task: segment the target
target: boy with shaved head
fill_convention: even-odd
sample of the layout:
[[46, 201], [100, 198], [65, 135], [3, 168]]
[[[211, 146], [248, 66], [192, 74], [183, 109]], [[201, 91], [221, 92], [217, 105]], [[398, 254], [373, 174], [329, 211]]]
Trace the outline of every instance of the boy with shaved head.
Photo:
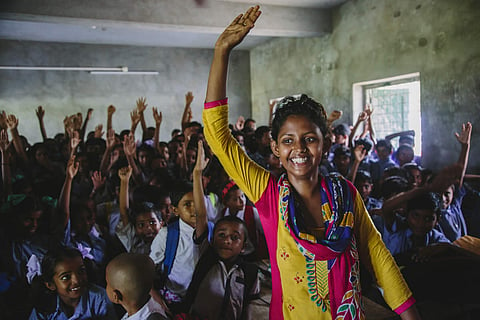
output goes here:
[[152, 320], [167, 319], [164, 307], [154, 300], [149, 293], [152, 288], [155, 270], [153, 261], [146, 255], [140, 254], [126, 253], [117, 256], [109, 263], [106, 270], [107, 294], [109, 298], [113, 303], [121, 305], [127, 312], [122, 319], [137, 320], [143, 319]]

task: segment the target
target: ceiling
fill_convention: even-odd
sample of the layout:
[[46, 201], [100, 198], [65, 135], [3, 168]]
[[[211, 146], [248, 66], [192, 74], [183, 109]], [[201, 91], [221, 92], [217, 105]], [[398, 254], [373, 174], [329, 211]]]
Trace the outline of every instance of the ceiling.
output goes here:
[[38, 3], [36, 8], [29, 0], [16, 0], [0, 6], [0, 39], [55, 42], [118, 45], [203, 48], [212, 48], [218, 35], [237, 12], [241, 12], [249, 5], [260, 4], [263, 14], [250, 36], [245, 39], [240, 49], [249, 49], [273, 37], [301, 37], [318, 36], [331, 30], [330, 9], [340, 5], [348, 0], [266, 0], [260, 1], [244, 0], [144, 0], [140, 2], [113, 0], [102, 0], [97, 3], [95, 8], [86, 7], [84, 1], [74, 0], [45, 0]]

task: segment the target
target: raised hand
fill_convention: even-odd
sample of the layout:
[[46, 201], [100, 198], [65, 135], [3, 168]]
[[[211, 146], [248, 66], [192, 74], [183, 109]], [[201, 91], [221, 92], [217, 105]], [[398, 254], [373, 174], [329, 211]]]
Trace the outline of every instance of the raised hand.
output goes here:
[[254, 24], [260, 15], [259, 6], [254, 6], [256, 7], [251, 7], [243, 14], [238, 15], [219, 37], [214, 47], [218, 49], [223, 49], [228, 51], [232, 49], [239, 44], [254, 26]]
[[7, 129], [7, 124], [6, 119], [7, 117], [5, 111], [1, 111], [0, 114], [0, 129]]
[[131, 166], [127, 166], [129, 167], [124, 167], [119, 169], [118, 171], [118, 175], [121, 181], [128, 182], [130, 178], [132, 173], [132, 169]]
[[93, 188], [94, 190], [98, 190], [102, 187], [103, 187], [106, 181], [106, 177], [103, 177], [100, 171], [94, 171], [91, 178], [93, 184]]
[[102, 138], [102, 137], [104, 133], [103, 128], [103, 126], [104, 125], [100, 124], [95, 127], [94, 136], [96, 138]]
[[159, 112], [157, 108], [155, 107], [152, 108], [153, 112], [153, 117], [157, 126], [160, 126], [162, 121], [162, 112]]
[[131, 121], [132, 127], [136, 127], [138, 124], [140, 120], [140, 115], [137, 109], [134, 109], [130, 114], [131, 117]]
[[83, 122], [83, 115], [81, 113], [77, 113], [77, 114], [73, 116], [73, 122], [74, 130], [81, 130], [81, 129]]
[[36, 114], [38, 119], [41, 120], [43, 119], [45, 112], [45, 111], [42, 106], [38, 106], [36, 110]]
[[80, 143], [81, 142], [80, 135], [78, 131], [73, 131], [73, 133], [70, 140], [70, 144], [72, 152], [75, 152], [76, 149]]
[[78, 172], [79, 167], [79, 163], [75, 161], [75, 156], [71, 156], [67, 164], [67, 171], [66, 169], [67, 176], [68, 178], [73, 179]]
[[360, 162], [364, 160], [367, 153], [366, 149], [365, 149], [364, 145], [357, 145], [354, 149], [353, 153], [356, 161]]
[[86, 121], [90, 120], [93, 113], [93, 108], [89, 108], [87, 112], [86, 120], [88, 120]]
[[136, 100], [136, 105], [138, 113], [143, 113], [147, 106], [146, 99], [145, 97], [141, 97]]
[[240, 131], [243, 130], [245, 122], [245, 118], [243, 116], [239, 116], [237, 119], [235, 126], [236, 130]]
[[107, 132], [107, 134], [106, 145], [107, 149], [112, 149], [115, 145], [115, 140], [116, 142], [115, 135], [115, 131], [113, 129], [109, 129]]
[[343, 115], [343, 111], [339, 110], [333, 110], [328, 117], [327, 122], [328, 123], [330, 124], [339, 119]]
[[109, 105], [107, 109], [107, 114], [108, 116], [112, 116], [115, 113], [116, 109], [113, 105]]
[[467, 124], [462, 124], [462, 131], [459, 133], [456, 132], [455, 135], [459, 143], [463, 145], [470, 144], [471, 137], [472, 125], [470, 122], [465, 123]]
[[126, 156], [130, 156], [134, 157], [136, 153], [136, 146], [134, 136], [131, 132], [130, 134], [125, 136], [123, 143], [124, 148], [124, 152]]
[[[0, 134], [0, 150], [2, 154], [5, 154], [6, 150], [7, 151], [9, 144], [7, 131], [5, 129], [1, 129]], [[3, 156], [2, 159], [3, 161]]]
[[194, 98], [193, 94], [190, 90], [185, 96], [186, 104], [190, 105], [192, 102]]
[[361, 122], [367, 120], [368, 116], [367, 112], [364, 111], [360, 112], [360, 113], [358, 117], [358, 122]]
[[198, 146], [197, 157], [195, 165], [194, 170], [198, 170], [203, 171], [206, 167], [208, 164], [210, 159], [209, 158], [205, 158], [205, 154], [203, 146], [203, 141], [201, 140], [198, 141]]
[[367, 114], [367, 117], [371, 117], [372, 114], [374, 110], [372, 106], [369, 103], [365, 108], [364, 112]]
[[17, 129], [19, 121], [18, 120], [15, 115], [11, 114], [10, 114], [6, 117], [6, 121], [8, 129], [13, 130]]

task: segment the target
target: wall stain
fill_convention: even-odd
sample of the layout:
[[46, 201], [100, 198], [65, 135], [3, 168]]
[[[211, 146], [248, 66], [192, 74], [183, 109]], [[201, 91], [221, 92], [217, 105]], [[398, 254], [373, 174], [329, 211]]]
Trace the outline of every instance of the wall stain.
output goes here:
[[422, 38], [419, 39], [418, 44], [420, 47], [424, 47], [428, 44], [428, 40], [427, 39], [422, 37]]

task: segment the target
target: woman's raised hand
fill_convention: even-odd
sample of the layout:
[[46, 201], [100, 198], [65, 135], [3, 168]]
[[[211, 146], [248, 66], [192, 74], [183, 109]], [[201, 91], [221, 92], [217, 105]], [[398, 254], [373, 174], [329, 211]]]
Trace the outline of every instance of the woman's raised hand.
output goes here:
[[237, 16], [218, 38], [215, 47], [217, 49], [221, 49], [229, 51], [239, 44], [254, 26], [254, 24], [260, 15], [259, 6], [255, 6], [249, 8], [245, 13]]

